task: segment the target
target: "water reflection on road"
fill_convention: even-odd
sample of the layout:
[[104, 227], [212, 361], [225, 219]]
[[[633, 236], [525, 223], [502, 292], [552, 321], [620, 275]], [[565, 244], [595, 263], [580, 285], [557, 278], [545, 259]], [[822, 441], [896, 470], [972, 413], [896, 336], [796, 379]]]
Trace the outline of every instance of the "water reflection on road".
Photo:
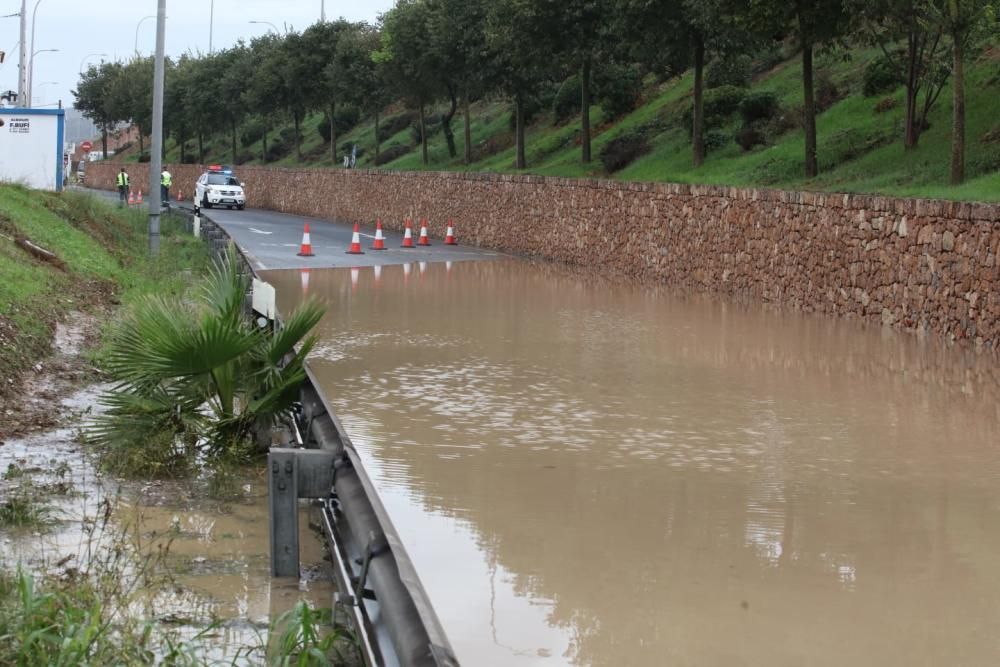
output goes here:
[[850, 323], [609, 284], [545, 264], [505, 261], [320, 271], [271, 273], [284, 311], [308, 292], [330, 304], [312, 364], [377, 483], [460, 658], [466, 665], [888, 665], [990, 664], [1000, 652], [1000, 411], [997, 360], [944, 349], [936, 343]]

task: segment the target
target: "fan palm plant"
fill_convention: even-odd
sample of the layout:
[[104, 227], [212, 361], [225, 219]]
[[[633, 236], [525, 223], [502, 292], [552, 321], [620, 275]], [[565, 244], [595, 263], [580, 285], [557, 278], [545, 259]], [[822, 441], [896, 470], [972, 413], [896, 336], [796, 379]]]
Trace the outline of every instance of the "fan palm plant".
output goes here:
[[239, 274], [236, 254], [232, 248], [213, 266], [194, 303], [181, 303], [150, 296], [129, 312], [113, 336], [106, 366], [118, 384], [100, 399], [108, 410], [96, 420], [90, 434], [98, 444], [113, 450], [159, 440], [162, 449], [165, 434], [174, 452], [156, 452], [161, 456], [181, 453], [204, 445], [217, 454], [248, 439], [253, 434], [271, 427], [290, 407], [305, 376], [304, 361], [316, 340], [308, 333], [320, 320], [325, 309], [314, 301], [305, 302], [273, 333], [259, 328], [242, 314], [250, 279]]

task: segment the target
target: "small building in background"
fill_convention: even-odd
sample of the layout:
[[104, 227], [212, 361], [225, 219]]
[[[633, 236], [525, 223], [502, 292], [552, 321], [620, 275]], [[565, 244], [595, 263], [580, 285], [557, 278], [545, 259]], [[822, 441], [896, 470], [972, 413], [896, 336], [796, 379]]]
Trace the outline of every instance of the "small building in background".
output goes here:
[[0, 182], [20, 183], [33, 188], [61, 191], [63, 187], [66, 159], [64, 148], [65, 115], [63, 109], [21, 108], [0, 108]]

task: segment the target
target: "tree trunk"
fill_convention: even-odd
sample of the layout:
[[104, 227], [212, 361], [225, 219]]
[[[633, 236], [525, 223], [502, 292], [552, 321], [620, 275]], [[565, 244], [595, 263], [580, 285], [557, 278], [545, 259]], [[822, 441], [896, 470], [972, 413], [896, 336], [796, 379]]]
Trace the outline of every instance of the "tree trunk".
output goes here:
[[144, 153], [144, 147], [143, 134], [140, 127], [138, 130], [139, 152], [140, 150], [139, 157], [139, 161], [142, 162], [142, 157]]
[[422, 153], [422, 161], [424, 165], [428, 165], [428, 154], [426, 130], [425, 115], [424, 105], [422, 101], [419, 106], [419, 117], [421, 141]]
[[916, 119], [917, 109], [917, 100], [919, 89], [919, 70], [918, 39], [912, 32], [908, 37], [907, 58], [906, 100], [904, 128], [904, 149], [908, 151], [916, 148], [919, 136]]
[[516, 153], [516, 158], [515, 169], [522, 169], [526, 168], [525, 150], [524, 141], [525, 136], [524, 119], [524, 112], [522, 96], [519, 92], [515, 98], [515, 113], [516, 129], [515, 133]]
[[234, 118], [231, 122], [231, 137], [232, 159], [234, 165], [236, 165], [238, 161], [237, 148], [237, 126]]
[[803, 121], [805, 136], [805, 172], [807, 178], [813, 178], [818, 174], [817, 153], [816, 119], [814, 95], [813, 74], [813, 45], [805, 42], [802, 53], [804, 98]]
[[457, 154], [454, 135], [451, 126], [451, 122], [457, 110], [457, 98], [455, 89], [453, 85], [449, 83], [447, 89], [450, 100], [450, 107], [448, 112], [442, 118], [442, 128], [446, 138], [450, 158], [455, 158]]
[[199, 156], [199, 160], [200, 164], [205, 164], [204, 139], [203, 132], [199, 130], [198, 137]]
[[589, 163], [591, 160], [591, 134], [589, 108], [590, 108], [590, 95], [591, 61], [589, 55], [583, 59], [581, 75], [581, 106], [582, 144], [582, 159], [583, 163]]
[[331, 147], [331, 156], [334, 167], [337, 165], [337, 139], [335, 118], [336, 108], [336, 102], [332, 101], [330, 108], [330, 125]]
[[294, 136], [296, 159], [298, 162], [302, 162], [300, 135], [300, 116], [298, 111], [293, 112], [293, 119], [295, 138]]
[[267, 130], [265, 129], [262, 135], [262, 163], [267, 163]]
[[698, 34], [695, 38], [694, 53], [694, 80], [692, 124], [692, 136], [693, 166], [697, 168], [703, 164], [705, 158], [704, 127], [704, 68], [705, 50], [704, 41]]
[[375, 115], [375, 165], [378, 165], [380, 149], [379, 129], [380, 113], [376, 108]]
[[957, 30], [953, 36], [953, 113], [951, 147], [950, 181], [952, 185], [959, 185], [964, 181], [965, 173], [965, 106], [964, 83], [964, 47], [962, 43], [962, 36]]
[[471, 131], [470, 106], [468, 86], [467, 86], [463, 97], [464, 129], [464, 161], [466, 165], [471, 164], [472, 160]]
[[106, 127], [102, 127], [102, 145], [103, 159], [108, 160], [108, 149], [107, 145], [108, 141], [108, 133]]
[[182, 138], [180, 142], [180, 156], [181, 164], [186, 164], [186, 141]]

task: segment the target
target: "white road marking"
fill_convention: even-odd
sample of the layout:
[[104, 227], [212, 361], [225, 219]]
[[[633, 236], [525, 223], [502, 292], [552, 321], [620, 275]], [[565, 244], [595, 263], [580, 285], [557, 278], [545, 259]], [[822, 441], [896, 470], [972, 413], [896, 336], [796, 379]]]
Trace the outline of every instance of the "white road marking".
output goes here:
[[260, 230], [253, 227], [249, 227], [248, 229], [253, 232], [259, 234], [269, 235], [273, 233], [274, 232]]

